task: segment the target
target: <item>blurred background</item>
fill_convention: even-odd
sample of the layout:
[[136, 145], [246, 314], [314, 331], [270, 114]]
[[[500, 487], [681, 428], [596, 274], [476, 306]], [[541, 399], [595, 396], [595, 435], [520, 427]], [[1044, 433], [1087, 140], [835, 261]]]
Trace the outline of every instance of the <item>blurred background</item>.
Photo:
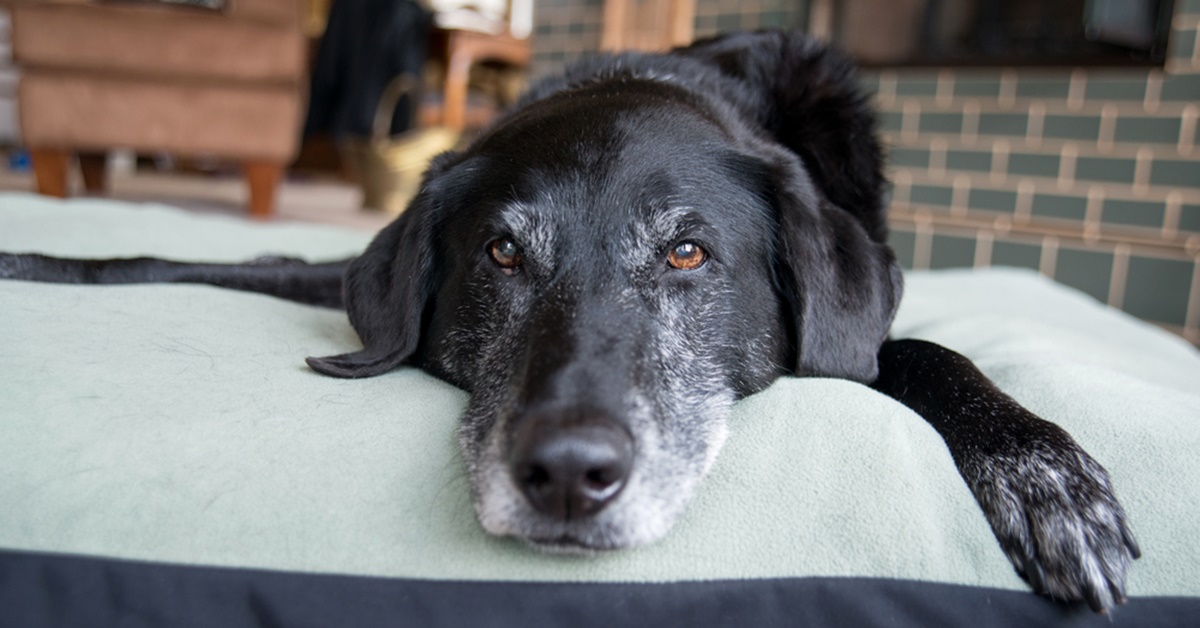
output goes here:
[[907, 268], [1007, 266], [1029, 267], [1200, 344], [1200, 0], [425, 0], [0, 0], [0, 189], [166, 203], [197, 211], [380, 227], [401, 210], [429, 156], [466, 140], [510, 103], [527, 82], [589, 52], [625, 49], [662, 50], [719, 32], [764, 28], [797, 28], [845, 47], [860, 61], [862, 86], [872, 95], [889, 153], [894, 246]]

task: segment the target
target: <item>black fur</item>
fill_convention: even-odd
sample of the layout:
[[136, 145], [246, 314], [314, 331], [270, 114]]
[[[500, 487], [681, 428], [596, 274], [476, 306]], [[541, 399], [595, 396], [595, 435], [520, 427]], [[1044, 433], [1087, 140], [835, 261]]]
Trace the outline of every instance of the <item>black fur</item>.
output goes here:
[[[340, 377], [368, 377], [411, 363], [472, 392], [459, 432], [479, 520], [490, 533], [515, 536], [544, 549], [596, 551], [650, 542], [667, 532], [722, 445], [729, 404], [785, 375], [837, 377], [869, 384], [913, 408], [940, 431], [1009, 558], [1036, 590], [1064, 600], [1084, 600], [1101, 612], [1122, 601], [1126, 570], [1139, 551], [1106, 474], [1065, 432], [1015, 404], [961, 356], [930, 343], [886, 339], [902, 290], [901, 272], [886, 242], [883, 160], [871, 112], [846, 58], [799, 35], [760, 32], [705, 40], [667, 55], [629, 54], [593, 58], [535, 85], [516, 108], [464, 151], [441, 156], [431, 167], [418, 198], [345, 272], [344, 306], [363, 343], [363, 350], [308, 361], [314, 370]], [[241, 279], [258, 267], [163, 273], [160, 261], [94, 262], [0, 255], [0, 276], [58, 281], [202, 281], [296, 298], [294, 286], [310, 281], [316, 294], [328, 289], [328, 277], [302, 266], [274, 265], [272, 279], [286, 291]], [[680, 244], [699, 247], [708, 255], [703, 265], [684, 271], [667, 263]], [[489, 253], [497, 242], [515, 245], [520, 263], [503, 264]]]

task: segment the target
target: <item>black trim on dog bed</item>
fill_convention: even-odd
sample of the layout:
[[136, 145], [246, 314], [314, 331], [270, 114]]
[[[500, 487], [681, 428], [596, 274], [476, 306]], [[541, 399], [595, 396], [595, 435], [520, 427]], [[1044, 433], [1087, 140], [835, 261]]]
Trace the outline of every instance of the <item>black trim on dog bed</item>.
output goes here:
[[799, 578], [660, 583], [581, 583], [419, 580], [206, 567], [0, 550], [0, 626], [153, 626], [233, 628], [247, 626], [554, 626], [612, 628], [619, 626], [802, 626], [893, 627], [964, 626], [975, 628], [1022, 626], [1192, 626], [1200, 614], [1200, 598], [1135, 597], [1109, 617], [1092, 614], [1084, 604], [1065, 606], [1025, 592], [916, 581], [863, 578]]

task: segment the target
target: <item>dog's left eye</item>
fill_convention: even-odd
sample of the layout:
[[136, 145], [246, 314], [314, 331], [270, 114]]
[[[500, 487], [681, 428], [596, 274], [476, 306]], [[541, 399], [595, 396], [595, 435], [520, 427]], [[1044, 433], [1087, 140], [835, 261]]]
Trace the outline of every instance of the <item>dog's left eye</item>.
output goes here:
[[680, 270], [693, 270], [702, 266], [706, 261], [708, 256], [705, 250], [694, 242], [685, 241], [672, 248], [668, 254], [668, 262], [672, 268]]
[[516, 243], [509, 239], [505, 238], [500, 238], [491, 242], [488, 248], [490, 257], [501, 269], [510, 274], [514, 273], [520, 267], [522, 258], [520, 248]]

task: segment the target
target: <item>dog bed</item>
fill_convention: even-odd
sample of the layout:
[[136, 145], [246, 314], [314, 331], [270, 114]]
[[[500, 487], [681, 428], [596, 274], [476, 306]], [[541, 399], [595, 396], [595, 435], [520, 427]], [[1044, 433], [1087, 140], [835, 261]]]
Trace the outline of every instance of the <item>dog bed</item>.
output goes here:
[[[1016, 400], [1065, 428], [1109, 471], [1144, 552], [1128, 579], [1129, 602], [1108, 618], [1032, 595], [1007, 562], [939, 437], [917, 415], [890, 399], [849, 381], [787, 378], [736, 405], [726, 446], [688, 511], [665, 539], [648, 547], [588, 557], [547, 556], [512, 540], [487, 537], [475, 521], [453, 431], [467, 395], [413, 368], [366, 380], [337, 380], [309, 371], [303, 357], [336, 353], [359, 346], [344, 314], [258, 295], [191, 285], [71, 286], [0, 280], [0, 625], [355, 625], [571, 626], [672, 625], [1193, 625], [1200, 613], [1200, 353], [1182, 340], [1027, 271], [999, 269], [910, 273], [894, 334], [929, 339], [963, 352]], [[372, 234], [328, 227], [252, 223], [166, 208], [89, 200], [60, 202], [22, 194], [0, 194], [0, 250], [82, 257], [153, 255], [187, 260], [234, 261], [271, 253], [319, 260], [361, 252]]]

